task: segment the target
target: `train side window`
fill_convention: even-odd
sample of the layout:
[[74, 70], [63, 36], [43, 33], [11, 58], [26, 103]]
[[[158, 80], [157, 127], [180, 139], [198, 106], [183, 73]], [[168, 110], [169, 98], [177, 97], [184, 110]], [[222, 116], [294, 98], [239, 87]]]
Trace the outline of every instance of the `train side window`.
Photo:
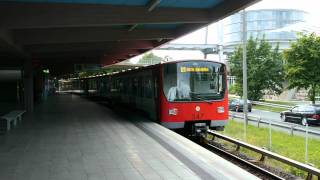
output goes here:
[[125, 92], [123, 92], [126, 96], [128, 92], [128, 79], [125, 77], [123, 77], [123, 91]]
[[153, 85], [154, 93], [154, 97], [157, 98], [158, 96], [158, 82], [157, 78], [154, 78], [154, 87]]
[[145, 97], [150, 98], [152, 98], [152, 84], [153, 84], [150, 77], [146, 77], [148, 78], [145, 78], [145, 84], [144, 82], [145, 92]]
[[123, 93], [124, 90], [123, 85], [123, 79], [119, 79], [119, 92], [122, 93]]
[[142, 77], [140, 77], [139, 80], [139, 92], [140, 92], [139, 96], [142, 97], [143, 97], [144, 93], [143, 82], [144, 78]]
[[133, 82], [132, 78], [128, 78], [128, 93], [131, 97], [132, 94], [132, 90], [133, 86], [132, 85], [132, 80]]
[[147, 89], [146, 83], [147, 85], [147, 79], [148, 78], [144, 77], [142, 79], [142, 95], [143, 97], [147, 97], [147, 90], [146, 87]]
[[136, 76], [133, 80], [133, 95], [136, 96], [138, 95], [138, 79]]

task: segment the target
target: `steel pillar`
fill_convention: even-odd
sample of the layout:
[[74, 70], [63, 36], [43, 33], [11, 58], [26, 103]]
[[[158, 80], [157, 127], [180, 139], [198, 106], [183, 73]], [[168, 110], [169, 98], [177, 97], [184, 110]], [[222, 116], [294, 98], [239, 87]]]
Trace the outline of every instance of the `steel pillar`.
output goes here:
[[33, 69], [31, 60], [26, 60], [25, 59], [23, 68], [24, 72], [23, 82], [24, 84], [24, 104], [25, 108], [28, 113], [32, 113], [34, 109], [34, 96], [33, 79]]

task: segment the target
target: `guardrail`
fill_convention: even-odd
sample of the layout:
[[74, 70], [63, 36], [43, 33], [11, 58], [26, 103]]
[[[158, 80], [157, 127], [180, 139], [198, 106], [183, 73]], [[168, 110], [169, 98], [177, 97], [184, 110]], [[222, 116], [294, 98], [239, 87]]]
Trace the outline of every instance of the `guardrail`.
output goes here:
[[294, 167], [304, 171], [308, 173], [308, 175], [307, 179], [312, 179], [313, 174], [314, 175], [318, 177], [319, 180], [320, 178], [320, 170], [316, 168], [309, 165], [305, 164], [299, 162], [280, 155], [269, 151], [252, 145], [238, 140], [233, 138], [231, 138], [213, 131], [212, 130], [208, 130], [207, 132], [215, 137], [219, 138], [237, 145], [237, 150], [239, 150], [241, 146], [242, 147], [243, 147], [250, 150], [255, 152], [261, 154], [261, 156], [260, 161], [264, 161], [265, 157], [269, 157], [276, 160]]
[[[279, 127], [287, 129], [289, 129], [291, 133], [292, 136], [293, 134], [294, 131], [304, 132], [305, 134], [306, 130], [305, 127], [301, 127], [300, 125], [288, 123], [286, 122], [280, 122], [269, 120], [265, 120], [260, 117], [254, 116], [252, 116], [248, 115], [248, 120], [250, 121], [257, 122], [258, 124], [258, 128], [260, 125], [260, 123], [267, 124], [268, 124]], [[233, 118], [236, 118], [243, 119], [243, 116], [232, 112], [229, 112], [229, 116]], [[308, 129], [308, 133], [311, 134], [320, 136], [320, 131], [316, 131], [311, 129]]]
[[[281, 104], [270, 103], [266, 102], [258, 101], [250, 101], [254, 104], [257, 105], [261, 105], [274, 107], [278, 107], [290, 109], [291, 108], [295, 106], [293, 106]], [[230, 95], [229, 93], [229, 97], [232, 98], [238, 98], [239, 100], [240, 96], [235, 95]]]
[[265, 102], [257, 101], [252, 101], [253, 104], [260, 105], [268, 106], [275, 107], [287, 108], [288, 109], [292, 108], [293, 106], [286, 105], [280, 104], [269, 103]]

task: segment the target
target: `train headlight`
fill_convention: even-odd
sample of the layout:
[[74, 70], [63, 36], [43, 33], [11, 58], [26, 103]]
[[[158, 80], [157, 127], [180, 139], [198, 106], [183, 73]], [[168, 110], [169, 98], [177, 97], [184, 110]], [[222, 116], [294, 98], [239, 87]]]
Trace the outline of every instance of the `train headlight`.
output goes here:
[[169, 109], [169, 115], [177, 115], [178, 113], [178, 109], [176, 108], [171, 108], [173, 109]]
[[196, 106], [195, 110], [198, 112], [201, 110], [200, 106]]
[[217, 112], [220, 113], [224, 113], [225, 111], [225, 110], [223, 106], [219, 106], [217, 109]]

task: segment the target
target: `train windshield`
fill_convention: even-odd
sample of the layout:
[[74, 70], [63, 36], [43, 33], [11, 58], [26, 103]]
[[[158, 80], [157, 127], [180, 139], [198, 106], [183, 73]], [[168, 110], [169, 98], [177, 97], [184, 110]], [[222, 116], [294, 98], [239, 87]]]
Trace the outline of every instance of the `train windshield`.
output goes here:
[[219, 63], [203, 61], [187, 61], [189, 62], [170, 63], [164, 64], [163, 75], [163, 89], [167, 99], [171, 102], [176, 101], [203, 101], [218, 100], [223, 99], [225, 94], [226, 88], [225, 65]]

